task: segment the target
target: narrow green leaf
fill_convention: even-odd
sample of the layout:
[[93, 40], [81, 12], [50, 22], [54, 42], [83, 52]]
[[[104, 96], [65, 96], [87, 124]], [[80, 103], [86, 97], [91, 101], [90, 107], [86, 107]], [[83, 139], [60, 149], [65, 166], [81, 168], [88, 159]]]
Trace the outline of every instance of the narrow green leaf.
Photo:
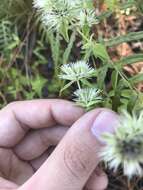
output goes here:
[[65, 40], [67, 41], [65, 42], [69, 42], [69, 37], [68, 33], [69, 29], [68, 23], [64, 22], [66, 23], [63, 23], [60, 29], [60, 32]]
[[107, 74], [108, 68], [107, 64], [106, 66], [102, 67], [102, 69], [98, 69], [97, 72], [97, 84], [99, 89], [105, 89], [105, 79]]
[[132, 32], [126, 35], [115, 37], [107, 41], [105, 41], [105, 46], [110, 47], [121, 44], [121, 43], [135, 41], [143, 39], [143, 31], [138, 31], [140, 32]]
[[110, 10], [114, 10], [114, 8], [115, 8], [117, 4], [117, 0], [105, 0], [106, 5], [107, 5]]
[[109, 56], [107, 52], [106, 48], [104, 44], [98, 43], [95, 42], [94, 49], [93, 48], [93, 53], [95, 57], [98, 57], [104, 60], [109, 60]]
[[76, 32], [74, 31], [71, 36], [70, 40], [66, 49], [63, 56], [63, 64], [66, 64], [68, 61], [72, 48], [76, 38]]
[[61, 95], [62, 93], [62, 92], [71, 86], [74, 82], [75, 81], [72, 81], [70, 82], [63, 87], [60, 92]]
[[128, 0], [120, 4], [120, 9], [123, 10], [124, 10], [128, 8], [133, 8], [131, 7], [135, 6], [136, 0]]
[[129, 98], [131, 96], [131, 92], [133, 92], [129, 89], [123, 89], [121, 92], [121, 96], [127, 98]]
[[130, 92], [130, 97], [128, 101], [128, 105], [127, 108], [130, 113], [132, 113], [132, 112], [136, 105], [138, 100], [138, 95], [133, 91]]
[[119, 65], [121, 67], [123, 67], [125, 65], [131, 64], [139, 62], [142, 62], [143, 60], [143, 53], [139, 53], [141, 54], [136, 54], [126, 57], [125, 57], [118, 61], [113, 64], [116, 64], [117, 67]]
[[90, 82], [85, 79], [83, 79], [81, 80], [82, 84], [83, 84], [87, 87], [91, 87], [92, 89], [93, 86]]
[[108, 11], [102, 12], [98, 17], [97, 15], [97, 20], [98, 18], [99, 22], [104, 20], [104, 19], [109, 17], [113, 14], [112, 13], [109, 9]]
[[130, 78], [129, 81], [130, 82], [133, 84], [136, 84], [140, 82], [143, 82], [143, 73], [140, 73]]
[[112, 74], [111, 79], [112, 85], [114, 90], [116, 90], [117, 86], [119, 73], [115, 70], [114, 70]]

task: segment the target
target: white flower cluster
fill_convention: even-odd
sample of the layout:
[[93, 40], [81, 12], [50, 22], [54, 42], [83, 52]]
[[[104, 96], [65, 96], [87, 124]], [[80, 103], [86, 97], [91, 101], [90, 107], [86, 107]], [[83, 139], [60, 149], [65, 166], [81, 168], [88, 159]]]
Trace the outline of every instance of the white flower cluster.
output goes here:
[[93, 10], [90, 9], [84, 10], [85, 9], [81, 10], [77, 18], [78, 18], [79, 22], [79, 26], [82, 27], [86, 24], [90, 27], [92, 27], [94, 25], [99, 23], [99, 21], [96, 16], [95, 14], [95, 10], [91, 9]]
[[115, 171], [117, 170], [119, 166], [122, 166], [124, 173], [124, 175], [128, 176], [130, 178], [135, 175], [142, 176], [143, 174], [143, 170], [142, 166], [143, 162], [143, 110], [137, 117], [137, 114], [133, 113], [132, 117], [128, 112], [124, 111], [119, 120], [119, 123], [114, 134], [106, 134], [102, 137], [106, 143], [106, 144], [101, 153], [101, 156], [103, 160], [107, 163], [109, 167]]
[[41, 15], [41, 20], [42, 18], [43, 23], [51, 29], [53, 29], [59, 32], [60, 32], [66, 28], [68, 28], [72, 26], [77, 26], [82, 27], [86, 24], [90, 26], [97, 23], [96, 15], [95, 12], [92, 0], [34, 0], [34, 3], [33, 1], [34, 6], [38, 11]]
[[58, 76], [62, 79], [72, 81], [78, 81], [84, 78], [88, 79], [94, 76], [95, 74], [95, 70], [89, 66], [89, 64], [84, 61], [77, 61], [76, 63], [64, 64], [61, 68], [61, 74]]
[[86, 109], [87, 111], [95, 107], [98, 103], [102, 101], [102, 97], [100, 96], [101, 92], [99, 89], [93, 88], [84, 88], [82, 89], [80, 85], [83, 81], [91, 78], [95, 76], [96, 72], [96, 70], [89, 65], [86, 61], [76, 61], [78, 62], [63, 65], [61, 68], [61, 74], [58, 76], [62, 79], [70, 81], [66, 86], [68, 86], [68, 87], [75, 82], [79, 85], [78, 86], [79, 89], [74, 92], [74, 96], [77, 97], [74, 99], [78, 106], [80, 106]]
[[79, 89], [74, 92], [74, 94], [76, 97], [74, 100], [78, 103], [76, 104], [84, 108], [88, 111], [88, 107], [89, 109], [93, 108], [95, 108], [93, 107], [102, 101], [102, 97], [100, 96], [101, 92], [101, 90], [94, 88], [86, 88], [84, 89]]

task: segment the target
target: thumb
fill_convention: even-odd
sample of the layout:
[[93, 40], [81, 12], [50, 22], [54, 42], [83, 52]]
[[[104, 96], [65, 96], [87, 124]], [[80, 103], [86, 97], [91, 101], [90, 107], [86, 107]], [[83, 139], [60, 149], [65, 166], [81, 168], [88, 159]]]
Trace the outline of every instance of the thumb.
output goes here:
[[116, 121], [118, 116], [113, 112], [109, 110], [105, 109], [96, 109], [86, 114], [77, 121], [70, 129], [53, 153], [47, 160], [43, 165], [28, 182], [21, 187], [20, 190], [27, 190], [31, 189], [38, 190], [48, 190], [81, 190], [84, 186], [91, 175], [97, 166], [100, 160], [99, 161], [98, 153], [102, 145], [102, 140], [101, 136], [103, 132], [113, 132]]

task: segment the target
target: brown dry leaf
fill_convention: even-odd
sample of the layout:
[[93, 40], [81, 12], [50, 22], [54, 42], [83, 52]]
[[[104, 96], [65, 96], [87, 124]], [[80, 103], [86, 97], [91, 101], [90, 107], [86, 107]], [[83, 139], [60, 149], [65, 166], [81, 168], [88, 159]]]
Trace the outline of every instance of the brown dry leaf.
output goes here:
[[[119, 20], [119, 26], [120, 34], [123, 35], [124, 35], [128, 33], [127, 31], [127, 27], [129, 24], [132, 25], [134, 24], [135, 17], [133, 16], [127, 16], [123, 15], [119, 18], [118, 22]], [[143, 62], [138, 62], [140, 63], [133, 63], [135, 64], [125, 66], [124, 69], [126, 71], [132, 76], [139, 74], [139, 73], [143, 73]], [[134, 51], [133, 53], [132, 46], [127, 43], [124, 43], [116, 47], [119, 56], [122, 57], [133, 55]], [[137, 90], [142, 91], [143, 91], [143, 82], [140, 82], [140, 83], [136, 85]]]

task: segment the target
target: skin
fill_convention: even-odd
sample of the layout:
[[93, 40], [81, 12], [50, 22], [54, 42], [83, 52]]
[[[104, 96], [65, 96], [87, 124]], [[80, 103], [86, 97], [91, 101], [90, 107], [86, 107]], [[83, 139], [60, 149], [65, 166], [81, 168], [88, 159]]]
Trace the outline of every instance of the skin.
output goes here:
[[[83, 110], [77, 107], [71, 102], [60, 100], [36, 100], [32, 101], [15, 102], [8, 105], [0, 111], [0, 180], [0, 190], [57, 190], [103, 190], [107, 187], [108, 181], [106, 174], [98, 167], [99, 161], [97, 154], [101, 147], [100, 143], [93, 136], [90, 131], [93, 122], [103, 109], [97, 109], [85, 114]], [[51, 146], [54, 146], [58, 144], [53, 152]]]

